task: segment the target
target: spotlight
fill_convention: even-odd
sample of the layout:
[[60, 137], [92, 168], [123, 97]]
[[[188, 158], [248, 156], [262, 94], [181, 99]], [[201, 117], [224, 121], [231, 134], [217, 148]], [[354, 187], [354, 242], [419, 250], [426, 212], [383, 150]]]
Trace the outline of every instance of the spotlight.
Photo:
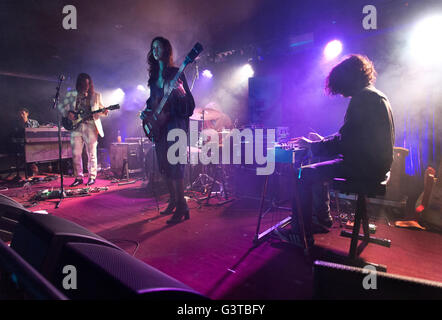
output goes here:
[[125, 94], [125, 93], [121, 88], [117, 88], [119, 89], [114, 90], [111, 95], [110, 100], [111, 98], [112, 103], [121, 103], [123, 101]]
[[254, 71], [251, 65], [249, 64], [245, 64], [247, 65], [242, 66], [240, 70], [240, 75], [243, 80], [248, 80], [246, 79], [250, 78], [254, 76]]
[[342, 43], [338, 40], [334, 40], [327, 43], [327, 45], [325, 47], [323, 52], [325, 57], [327, 60], [331, 60], [335, 58], [342, 52], [342, 47], [343, 49]]
[[421, 62], [427, 64], [442, 62], [442, 43], [439, 38], [442, 33], [442, 15], [435, 15], [427, 18], [418, 23], [413, 30], [410, 39], [410, 47], [412, 56]]
[[213, 75], [210, 70], [206, 69], [202, 72], [202, 74], [205, 78], [209, 78], [209, 79], [213, 77]]
[[142, 85], [140, 83], [137, 87], [137, 90], [142, 91], [146, 91], [146, 88]]

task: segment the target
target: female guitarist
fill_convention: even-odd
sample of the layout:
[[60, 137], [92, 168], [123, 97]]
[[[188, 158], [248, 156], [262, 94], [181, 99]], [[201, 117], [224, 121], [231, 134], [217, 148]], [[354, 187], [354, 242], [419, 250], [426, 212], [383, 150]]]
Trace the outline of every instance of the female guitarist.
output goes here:
[[[170, 198], [167, 209], [160, 213], [164, 215], [174, 213], [171, 219], [166, 222], [169, 224], [175, 224], [185, 219], [189, 219], [189, 210], [184, 195], [184, 164], [171, 164], [167, 158], [167, 150], [174, 142], [167, 142], [167, 135], [170, 130], [177, 128], [188, 131], [189, 118], [193, 113], [195, 106], [194, 100], [187, 83], [184, 73], [183, 73], [174, 87], [166, 105], [162, 112], [167, 119], [157, 135], [154, 138], [155, 146], [160, 172], [165, 178], [168, 190], [170, 194]], [[173, 51], [169, 40], [162, 37], [157, 37], [152, 40], [150, 50], [147, 56], [147, 60], [149, 67], [149, 79], [148, 84], [150, 88], [150, 97], [147, 101], [147, 109], [154, 110], [161, 100], [164, 93], [169, 90], [169, 84], [176, 74], [179, 69], [174, 66], [173, 59]]]

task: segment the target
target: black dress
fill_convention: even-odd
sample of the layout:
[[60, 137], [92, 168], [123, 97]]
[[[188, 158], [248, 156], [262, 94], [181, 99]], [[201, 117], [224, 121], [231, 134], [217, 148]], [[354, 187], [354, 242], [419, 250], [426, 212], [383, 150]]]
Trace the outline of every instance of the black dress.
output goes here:
[[[189, 118], [193, 113], [195, 107], [195, 103], [184, 74], [184, 73], [179, 77], [187, 94], [183, 97], [180, 97], [174, 90], [170, 96], [167, 103], [170, 113], [168, 120], [158, 137], [154, 137], [154, 140], [158, 163], [160, 173], [173, 180], [182, 179], [184, 175], [184, 164], [170, 164], [167, 158], [167, 149], [176, 142], [172, 141], [167, 141], [167, 135], [170, 130], [178, 128], [188, 132], [189, 122]], [[155, 80], [150, 85], [150, 97], [147, 102], [147, 106], [150, 106], [150, 101], [160, 101], [164, 94], [164, 89], [158, 87]], [[166, 80], [169, 80], [173, 78], [178, 70], [178, 68], [170, 67], [166, 71]]]

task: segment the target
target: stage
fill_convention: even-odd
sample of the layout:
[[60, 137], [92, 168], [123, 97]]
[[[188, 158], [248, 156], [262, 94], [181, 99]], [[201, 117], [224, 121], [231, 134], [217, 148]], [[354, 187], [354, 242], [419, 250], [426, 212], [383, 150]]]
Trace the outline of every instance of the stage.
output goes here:
[[[190, 219], [175, 225], [167, 225], [166, 221], [171, 217], [159, 215], [154, 197], [148, 197], [144, 181], [140, 180], [132, 184], [121, 185], [99, 178], [93, 187], [107, 187], [108, 189], [82, 197], [64, 199], [59, 208], [55, 209], [57, 198], [33, 203], [28, 200], [40, 190], [58, 188], [60, 180], [37, 183], [27, 188], [19, 187], [0, 192], [27, 206], [30, 211], [45, 210], [49, 213], [76, 223], [112, 242], [140, 260], [180, 281], [211, 299], [274, 300], [311, 299], [313, 294], [313, 261], [318, 260], [344, 262], [351, 240], [338, 236], [341, 230], [336, 222], [329, 233], [315, 234], [315, 245], [309, 257], [305, 257], [302, 250], [272, 237], [255, 246], [253, 242], [256, 230], [260, 201], [236, 196], [235, 201], [219, 206], [200, 206], [189, 198]], [[442, 282], [440, 267], [442, 263], [442, 234], [425, 231], [404, 229], [388, 226], [385, 219], [377, 219], [376, 237], [391, 239], [391, 249], [371, 244], [363, 251], [361, 258], [374, 263], [386, 265], [389, 273]], [[159, 209], [163, 211], [167, 204], [167, 196], [163, 195], [158, 198]], [[73, 177], [65, 177], [65, 188], [74, 181]]]

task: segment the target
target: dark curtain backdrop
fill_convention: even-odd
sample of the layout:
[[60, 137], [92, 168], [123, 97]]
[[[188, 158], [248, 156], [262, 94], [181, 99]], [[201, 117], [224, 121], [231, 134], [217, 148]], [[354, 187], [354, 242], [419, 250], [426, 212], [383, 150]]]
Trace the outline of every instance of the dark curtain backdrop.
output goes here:
[[[397, 126], [396, 139], [396, 145], [409, 149], [409, 155], [406, 160], [406, 173], [410, 175], [417, 175], [422, 176], [429, 165], [438, 170], [442, 152], [441, 149], [442, 131], [440, 126], [442, 118], [442, 102], [437, 94], [438, 99], [429, 98], [427, 103], [420, 114], [416, 114], [410, 110], [404, 113], [396, 119]], [[414, 105], [410, 105], [407, 109], [413, 109]]]

